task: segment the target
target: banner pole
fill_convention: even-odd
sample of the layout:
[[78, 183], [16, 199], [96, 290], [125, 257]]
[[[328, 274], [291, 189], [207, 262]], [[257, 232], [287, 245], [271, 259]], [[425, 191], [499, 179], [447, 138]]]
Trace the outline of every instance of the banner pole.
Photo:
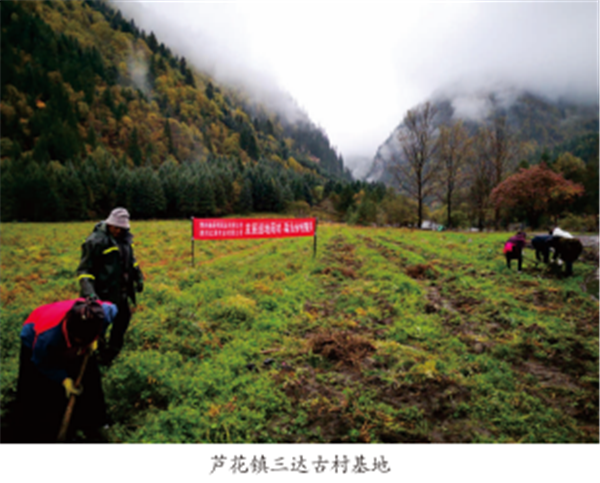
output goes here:
[[191, 222], [191, 265], [193, 268], [194, 264], [194, 218], [193, 216], [190, 218]]
[[313, 254], [313, 258], [315, 258], [317, 249], [317, 233], [318, 221], [318, 217], [315, 217], [315, 222], [314, 241]]

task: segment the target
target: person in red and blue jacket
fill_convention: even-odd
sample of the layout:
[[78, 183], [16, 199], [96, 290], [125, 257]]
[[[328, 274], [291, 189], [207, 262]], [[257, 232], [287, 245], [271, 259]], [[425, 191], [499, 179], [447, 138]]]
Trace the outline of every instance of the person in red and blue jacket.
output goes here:
[[[98, 339], [117, 315], [117, 307], [109, 302], [91, 301], [82, 298], [57, 302], [39, 307], [32, 312], [25, 321], [20, 334], [21, 348], [18, 383], [17, 384], [18, 438], [20, 442], [55, 442], [70, 395], [77, 395], [70, 426], [70, 437], [80, 428], [90, 440], [100, 437], [102, 427], [108, 422], [99, 369], [92, 351]], [[74, 382], [78, 375], [85, 355], [88, 351], [92, 352], [88, 360], [81, 385], [76, 387]]]

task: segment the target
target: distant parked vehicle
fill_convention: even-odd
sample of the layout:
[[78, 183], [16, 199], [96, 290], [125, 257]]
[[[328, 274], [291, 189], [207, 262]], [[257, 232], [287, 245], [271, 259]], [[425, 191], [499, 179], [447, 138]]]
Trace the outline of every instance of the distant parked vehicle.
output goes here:
[[421, 228], [423, 229], [435, 231], [442, 231], [445, 227], [442, 225], [429, 220], [426, 220], [422, 222]]

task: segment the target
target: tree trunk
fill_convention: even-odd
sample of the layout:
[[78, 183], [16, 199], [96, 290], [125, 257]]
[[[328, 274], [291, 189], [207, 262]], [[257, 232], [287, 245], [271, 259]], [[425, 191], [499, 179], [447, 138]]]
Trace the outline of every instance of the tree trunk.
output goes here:
[[495, 231], [497, 231], [499, 230], [500, 220], [500, 212], [499, 208], [495, 208], [495, 212], [494, 227]]
[[447, 228], [450, 228], [452, 224], [451, 211], [451, 192], [449, 189], [448, 193], [447, 202]]

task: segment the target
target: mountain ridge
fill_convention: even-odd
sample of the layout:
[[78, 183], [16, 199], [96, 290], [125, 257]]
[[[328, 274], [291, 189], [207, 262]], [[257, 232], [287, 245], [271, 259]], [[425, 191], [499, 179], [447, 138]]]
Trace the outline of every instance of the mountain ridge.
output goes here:
[[[439, 110], [435, 123], [438, 126], [460, 118], [470, 134], [474, 134], [476, 130], [496, 115], [506, 115], [508, 124], [516, 134], [520, 141], [527, 144], [527, 161], [535, 163], [545, 151], [554, 153], [555, 158], [561, 151], [560, 147], [581, 138], [598, 132], [598, 104], [575, 103], [561, 99], [553, 100], [546, 96], [529, 91], [512, 88], [505, 88], [499, 91], [484, 91], [478, 89], [453, 96], [442, 91], [433, 94], [429, 101]], [[399, 133], [403, 126], [401, 121], [392, 131], [388, 137], [378, 148], [364, 179], [371, 181], [390, 183], [389, 165], [393, 156], [400, 154], [400, 146], [397, 139]]]

